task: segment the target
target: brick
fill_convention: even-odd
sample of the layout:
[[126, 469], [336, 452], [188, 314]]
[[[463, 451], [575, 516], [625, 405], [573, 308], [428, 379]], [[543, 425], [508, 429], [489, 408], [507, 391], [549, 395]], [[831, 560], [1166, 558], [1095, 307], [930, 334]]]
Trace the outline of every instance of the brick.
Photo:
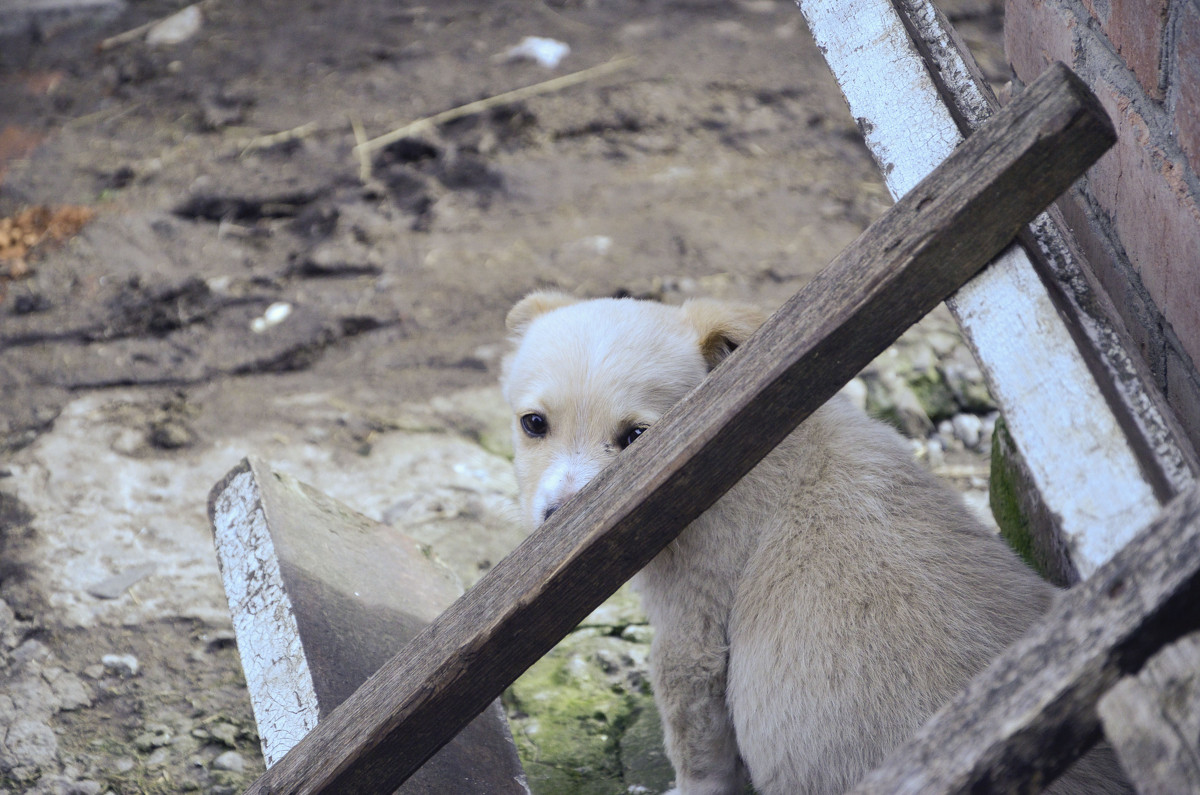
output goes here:
[[1025, 83], [1032, 82], [1051, 62], [1060, 61], [1076, 69], [1079, 50], [1076, 18], [1059, 3], [1052, 0], [1007, 0], [1005, 11], [1004, 40], [1006, 55], [1017, 77]]
[[1168, 0], [1015, 0], [1007, 0], [1005, 12], [1005, 47], [1010, 63], [1021, 80], [1027, 83], [1053, 60], [1060, 60], [1078, 70], [1081, 63], [1078, 30], [1082, 13], [1077, 18], [1076, 11], [1087, 12], [1149, 97], [1161, 101], [1164, 96], [1161, 66], [1168, 15]]
[[1161, 331], [1161, 312], [1150, 300], [1139, 278], [1125, 259], [1114, 248], [1114, 243], [1087, 212], [1087, 200], [1076, 191], [1059, 200], [1058, 205], [1071, 230], [1090, 269], [1112, 304], [1112, 309], [1127, 331], [1136, 353], [1147, 366], [1157, 388], [1165, 393], [1165, 379], [1163, 361], [1164, 342]]
[[1168, 404], [1175, 413], [1194, 447], [1200, 450], [1200, 381], [1192, 364], [1171, 347], [1167, 357], [1167, 385], [1166, 394]]
[[1183, 3], [1178, 24], [1179, 34], [1176, 38], [1171, 56], [1173, 74], [1171, 78], [1172, 89], [1177, 91], [1173, 122], [1181, 146], [1185, 153], [1194, 172], [1200, 175], [1200, 8], [1191, 3]]
[[1150, 125], [1129, 98], [1108, 81], [1101, 78], [1093, 88], [1116, 125], [1119, 137], [1116, 146], [1089, 171], [1089, 184], [1100, 207], [1108, 214], [1131, 263], [1152, 299], [1178, 334], [1189, 356], [1200, 360], [1200, 282], [1196, 273], [1196, 252], [1200, 251], [1200, 210], [1195, 197], [1189, 194], [1179, 165], [1157, 145]]
[[1108, 0], [1081, 0], [1081, 4], [1093, 19], [1102, 24], [1107, 23], [1111, 10]]
[[[1177, 3], [1176, 17], [1168, 23], [1169, 0], [1009, 0], [1006, 4], [1005, 49], [1015, 73], [1025, 83], [1035, 78], [1052, 60], [1063, 60], [1089, 81], [1118, 129], [1119, 143], [1088, 172], [1088, 189], [1094, 201], [1089, 211], [1074, 198], [1062, 204], [1095, 271], [1161, 386], [1166, 387], [1166, 351], [1173, 346], [1178, 355], [1200, 362], [1200, 196], [1190, 189], [1200, 168], [1200, 6], [1190, 2]], [[1160, 73], [1168, 27], [1178, 33], [1170, 43], [1173, 63], [1168, 76]], [[1168, 88], [1168, 107], [1152, 101], [1164, 99], [1164, 85]], [[1193, 404], [1180, 403], [1178, 410], [1187, 414]], [[1091, 209], [1104, 217], [1088, 219]], [[1164, 324], [1174, 332], [1164, 336]]]
[[1161, 101], [1164, 97], [1160, 68], [1168, 8], [1168, 0], [1111, 0], [1108, 21], [1102, 23], [1101, 29], [1112, 43], [1118, 54], [1133, 72], [1146, 94], [1152, 98]]
[[[1133, 265], [1156, 303], [1162, 306], [1165, 298], [1161, 272], [1154, 268], [1150, 274], [1143, 273], [1140, 265], [1146, 261], [1145, 252], [1148, 242], [1142, 239], [1150, 234], [1146, 226], [1153, 223], [1150, 219], [1162, 215], [1151, 211], [1155, 173], [1143, 147], [1150, 141], [1149, 127], [1127, 97], [1106, 80], [1092, 87], [1117, 129], [1118, 142], [1088, 173], [1089, 184], [1100, 207], [1107, 213]], [[1129, 228], [1133, 218], [1138, 219], [1141, 230]]]
[[1168, 24], [1169, 0], [1078, 0], [1080, 4], [1095, 22], [1094, 27], [1098, 28], [1136, 78], [1149, 97], [1161, 101], [1164, 95], [1161, 68], [1162, 53]]

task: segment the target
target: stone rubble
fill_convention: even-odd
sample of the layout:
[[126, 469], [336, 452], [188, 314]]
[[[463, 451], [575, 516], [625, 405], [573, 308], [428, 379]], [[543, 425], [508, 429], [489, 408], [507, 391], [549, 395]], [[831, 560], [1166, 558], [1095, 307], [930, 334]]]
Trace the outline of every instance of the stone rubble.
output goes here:
[[34, 638], [21, 640], [21, 629], [31, 629], [31, 622], [18, 622], [8, 604], [0, 600], [0, 743], [0, 782], [7, 780], [23, 785], [32, 785], [46, 774], [57, 774], [60, 760], [57, 736], [49, 723], [57, 712], [90, 706], [93, 697], [85, 684], [77, 677], [65, 671], [48, 647]]
[[105, 669], [118, 675], [124, 677], [129, 677], [136, 676], [139, 670], [139, 663], [136, 657], [129, 655], [107, 654], [102, 657], [101, 662]]

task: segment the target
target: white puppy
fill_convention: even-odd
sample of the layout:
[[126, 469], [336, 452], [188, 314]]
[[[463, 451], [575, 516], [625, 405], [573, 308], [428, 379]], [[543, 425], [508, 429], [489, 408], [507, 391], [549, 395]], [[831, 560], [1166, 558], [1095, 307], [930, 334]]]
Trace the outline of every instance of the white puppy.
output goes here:
[[[655, 631], [651, 660], [656, 702], [663, 717], [666, 745], [682, 795], [740, 793], [749, 779], [761, 795], [841, 792], [848, 788], [1048, 608], [1054, 590], [1024, 566], [1001, 540], [977, 522], [955, 494], [920, 467], [899, 435], [838, 398], [817, 411], [638, 574], [634, 581]], [[535, 527], [549, 517], [757, 328], [762, 317], [755, 310], [711, 301], [692, 301], [678, 307], [628, 299], [577, 300], [561, 293], [532, 293], [513, 308], [506, 320], [517, 347], [506, 361], [502, 387], [514, 414], [515, 462], [524, 514]], [[1050, 790], [1062, 793], [1128, 792], [1108, 749], [1090, 754]]]

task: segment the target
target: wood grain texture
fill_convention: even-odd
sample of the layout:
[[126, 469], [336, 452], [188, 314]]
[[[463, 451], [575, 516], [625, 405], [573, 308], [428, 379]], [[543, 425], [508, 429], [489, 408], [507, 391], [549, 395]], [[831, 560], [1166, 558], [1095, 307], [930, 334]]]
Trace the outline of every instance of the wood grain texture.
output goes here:
[[388, 792], [641, 567], [870, 360], [1007, 245], [1019, 227], [1069, 185], [1113, 142], [1113, 129], [1093, 97], [1063, 66], [1036, 82], [870, 228], [665, 417], [450, 608], [247, 791], [251, 793]]
[[1052, 610], [940, 711], [910, 741], [899, 747], [852, 791], [858, 795], [873, 793], [893, 795], [971, 792], [1039, 792], [1100, 737], [1096, 700], [1124, 675], [1137, 671], [1157, 649], [1200, 625], [1200, 489], [1195, 484], [1087, 581], [1061, 596]]
[[1136, 677], [1125, 677], [1100, 699], [1098, 709], [1106, 735], [1141, 795], [1171, 795], [1200, 792], [1200, 633], [1192, 633], [1158, 652]]

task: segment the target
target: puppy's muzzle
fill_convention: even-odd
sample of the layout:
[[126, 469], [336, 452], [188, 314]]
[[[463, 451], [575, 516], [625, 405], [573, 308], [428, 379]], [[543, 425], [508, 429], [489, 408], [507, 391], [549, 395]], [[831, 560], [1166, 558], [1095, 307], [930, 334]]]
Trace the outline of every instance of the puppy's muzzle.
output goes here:
[[543, 474], [532, 501], [530, 514], [534, 522], [538, 524], [545, 522], [593, 478], [600, 470], [603, 463], [596, 456], [578, 453], [557, 456]]

